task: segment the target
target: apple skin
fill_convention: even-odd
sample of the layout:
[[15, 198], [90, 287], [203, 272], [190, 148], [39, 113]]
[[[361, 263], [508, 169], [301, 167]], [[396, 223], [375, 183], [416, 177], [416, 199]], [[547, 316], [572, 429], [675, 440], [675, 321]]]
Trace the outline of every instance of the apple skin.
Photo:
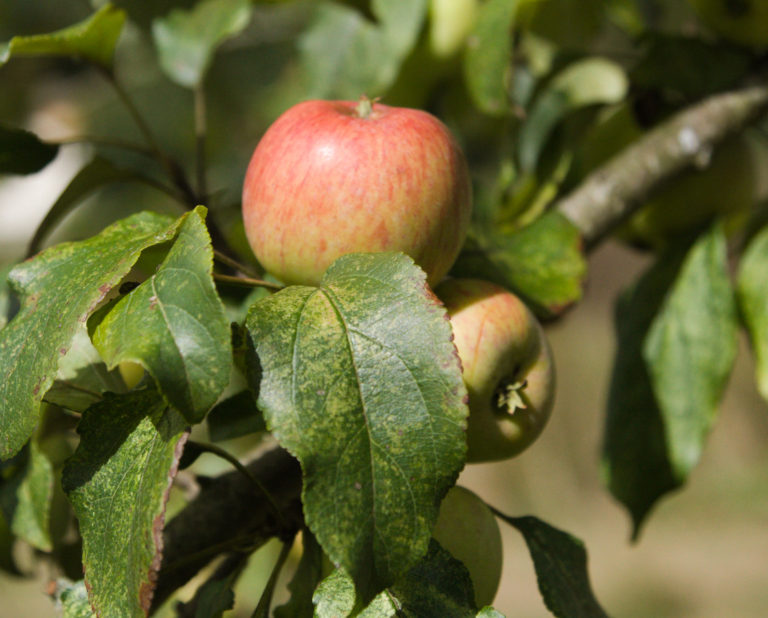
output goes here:
[[402, 251], [423, 268], [431, 285], [438, 283], [453, 264], [466, 236], [472, 205], [471, 189], [466, 160], [448, 129], [435, 117], [420, 110], [392, 107], [363, 99], [359, 102], [313, 100], [297, 104], [282, 114], [269, 128], [255, 149], [246, 173], [242, 204], [245, 233], [257, 259], [267, 271], [287, 284], [317, 285], [328, 266], [338, 257], [353, 252]]
[[[454, 334], [454, 340], [463, 369], [463, 378], [468, 391], [470, 412], [467, 425], [468, 463], [502, 460], [519, 454], [539, 436], [550, 416], [554, 401], [555, 377], [552, 355], [543, 330], [533, 314], [517, 296], [495, 284], [477, 279], [447, 279], [436, 288], [435, 293], [445, 304]], [[512, 395], [516, 392], [525, 407], [515, 407], [513, 397], [504, 398], [504, 392]]]
[[704, 22], [725, 39], [740, 45], [764, 51], [768, 46], [768, 3], [764, 0], [689, 0], [689, 2], [699, 14]]
[[433, 536], [442, 547], [463, 563], [469, 572], [472, 579], [477, 607], [481, 608], [492, 603], [498, 590], [502, 570], [503, 554], [501, 533], [495, 517], [484, 501], [471, 491], [461, 486], [454, 486], [447, 493], [441, 504], [437, 521], [433, 531]]

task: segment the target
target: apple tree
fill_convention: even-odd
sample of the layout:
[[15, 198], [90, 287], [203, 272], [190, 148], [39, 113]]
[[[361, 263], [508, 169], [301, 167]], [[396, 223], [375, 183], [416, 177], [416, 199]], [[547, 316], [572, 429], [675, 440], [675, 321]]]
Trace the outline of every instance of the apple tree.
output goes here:
[[[0, 253], [0, 569], [19, 576], [44, 570], [52, 606], [64, 617], [165, 615], [215, 617], [232, 610], [251, 616], [501, 616], [494, 603], [503, 558], [499, 526], [512, 526], [526, 542], [545, 607], [557, 617], [608, 616], [590, 585], [585, 545], [534, 514], [503, 512], [456, 482], [465, 465], [522, 456], [548, 424], [557, 387], [547, 325], [566, 320], [589, 286], [590, 252], [612, 238], [646, 254], [648, 266], [615, 301], [616, 351], [605, 406], [601, 460], [606, 490], [627, 510], [635, 539], [658, 501], [687, 483], [713, 427], [743, 332], [752, 345], [757, 390], [768, 400], [768, 193], [760, 182], [766, 164], [768, 13], [759, 0], [546, 0], [196, 0], [11, 3], [0, 9], [0, 175], [41, 175], [70, 152], [77, 167], [27, 239]], [[280, 547], [252, 604], [233, 592], [258, 549], [275, 540]], [[22, 195], [0, 206], [22, 216], [35, 198]], [[200, 464], [204, 456], [221, 461], [215, 471]]]

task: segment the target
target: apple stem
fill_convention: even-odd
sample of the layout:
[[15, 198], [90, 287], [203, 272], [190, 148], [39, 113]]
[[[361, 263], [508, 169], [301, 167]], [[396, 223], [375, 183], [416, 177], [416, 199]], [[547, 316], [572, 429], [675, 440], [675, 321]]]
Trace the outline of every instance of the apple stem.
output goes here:
[[522, 392], [527, 385], [527, 380], [522, 380], [507, 384], [499, 388], [497, 403], [498, 407], [505, 410], [509, 415], [513, 415], [517, 409], [525, 409], [527, 406], [522, 396]]
[[373, 108], [374, 100], [369, 99], [366, 95], [362, 95], [355, 109], [357, 116], [362, 119], [367, 119], [371, 115]]

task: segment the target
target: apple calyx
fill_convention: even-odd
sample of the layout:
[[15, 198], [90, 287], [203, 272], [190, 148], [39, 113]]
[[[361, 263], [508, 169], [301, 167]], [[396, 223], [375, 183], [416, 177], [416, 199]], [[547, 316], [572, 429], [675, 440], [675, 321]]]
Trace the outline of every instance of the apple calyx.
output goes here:
[[513, 415], [517, 409], [526, 409], [527, 405], [523, 396], [523, 392], [527, 386], [527, 380], [517, 380], [512, 382], [501, 383], [495, 392], [497, 409], [504, 414]]
[[358, 117], [362, 119], [366, 119], [370, 117], [373, 110], [373, 106], [377, 99], [371, 100], [366, 95], [362, 95], [359, 100], [358, 104], [355, 108], [355, 113]]

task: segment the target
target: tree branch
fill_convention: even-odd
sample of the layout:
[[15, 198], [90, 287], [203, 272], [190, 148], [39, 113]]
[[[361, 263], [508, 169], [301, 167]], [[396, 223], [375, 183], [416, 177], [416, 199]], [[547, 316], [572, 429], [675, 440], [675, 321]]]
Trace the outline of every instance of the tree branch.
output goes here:
[[238, 550], [253, 551], [273, 537], [290, 538], [300, 529], [303, 519], [300, 497], [302, 484], [299, 463], [283, 449], [274, 446], [246, 466], [249, 471], [270, 494], [288, 524], [288, 528], [277, 518], [273, 507], [260, 490], [255, 487], [252, 480], [238, 471], [227, 473], [208, 482], [194, 500], [165, 527], [163, 559], [153, 600], [153, 610], [157, 609], [176, 589], [183, 585], [218, 555]]
[[645, 202], [652, 192], [668, 179], [692, 166], [724, 139], [752, 122], [768, 109], [768, 88], [761, 86], [715, 95], [680, 112], [622, 151], [587, 177], [576, 189], [556, 202], [555, 207], [580, 229], [587, 247], [593, 247]]

